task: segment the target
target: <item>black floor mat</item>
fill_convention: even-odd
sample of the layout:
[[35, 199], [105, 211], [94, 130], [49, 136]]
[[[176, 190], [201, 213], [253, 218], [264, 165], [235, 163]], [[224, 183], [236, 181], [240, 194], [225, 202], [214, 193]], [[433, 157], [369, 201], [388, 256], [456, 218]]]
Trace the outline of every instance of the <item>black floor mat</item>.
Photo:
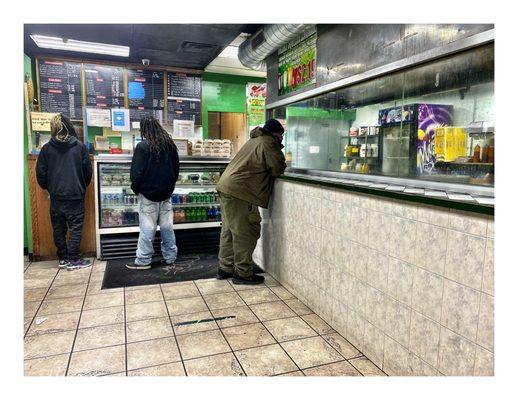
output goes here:
[[[145, 270], [135, 270], [126, 268], [126, 263], [134, 261], [134, 258], [128, 259], [122, 259], [108, 260], [107, 263], [102, 285], [102, 289], [111, 289], [115, 288], [167, 283], [210, 278], [216, 278], [218, 267], [218, 256], [215, 252], [211, 254], [190, 254], [178, 257], [173, 267], [160, 265], [159, 259], [153, 261], [151, 269]], [[254, 265], [254, 272], [259, 273], [263, 272], [258, 266]]]

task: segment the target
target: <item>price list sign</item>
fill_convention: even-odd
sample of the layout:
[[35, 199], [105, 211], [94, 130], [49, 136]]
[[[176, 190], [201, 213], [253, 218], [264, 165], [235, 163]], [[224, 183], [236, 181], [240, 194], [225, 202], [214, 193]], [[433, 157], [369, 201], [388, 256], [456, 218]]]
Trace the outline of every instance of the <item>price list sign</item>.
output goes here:
[[124, 107], [124, 68], [118, 67], [99, 65], [85, 64], [85, 79], [86, 101], [86, 106], [93, 108], [120, 108]]
[[202, 81], [200, 75], [172, 72], [168, 72], [167, 79], [167, 87], [168, 105], [167, 109], [168, 117], [168, 122], [172, 123], [174, 119], [181, 120], [192, 120], [197, 125], [201, 125], [201, 85]]
[[70, 62], [39, 59], [38, 64], [40, 91], [41, 111], [51, 113], [61, 113], [73, 119], [82, 120], [82, 99], [81, 76], [81, 64]]
[[143, 116], [153, 115], [163, 123], [164, 97], [164, 71], [145, 70], [141, 69], [128, 70], [128, 98], [130, 113], [130, 121], [139, 121]]

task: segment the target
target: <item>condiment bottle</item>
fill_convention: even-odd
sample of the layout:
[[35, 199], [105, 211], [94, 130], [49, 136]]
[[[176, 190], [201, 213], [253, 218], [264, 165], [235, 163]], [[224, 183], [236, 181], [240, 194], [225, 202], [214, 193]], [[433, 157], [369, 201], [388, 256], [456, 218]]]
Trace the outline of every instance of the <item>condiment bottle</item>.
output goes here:
[[473, 163], [480, 163], [481, 161], [481, 155], [480, 153], [481, 149], [479, 145], [477, 144], [474, 149], [473, 159]]
[[488, 158], [487, 162], [490, 163], [494, 163], [494, 146], [489, 146], [488, 153]]
[[488, 163], [488, 154], [489, 146], [487, 143], [482, 149], [482, 151], [481, 162], [486, 163]]

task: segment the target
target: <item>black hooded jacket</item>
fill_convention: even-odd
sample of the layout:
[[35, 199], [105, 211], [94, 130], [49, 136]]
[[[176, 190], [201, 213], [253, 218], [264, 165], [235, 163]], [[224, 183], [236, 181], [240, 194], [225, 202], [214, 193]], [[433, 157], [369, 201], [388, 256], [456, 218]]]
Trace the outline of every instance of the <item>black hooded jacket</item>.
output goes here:
[[161, 202], [167, 200], [172, 194], [175, 188], [176, 182], [179, 176], [179, 156], [176, 146], [167, 154], [163, 151], [157, 156], [152, 153], [148, 140], [142, 140], [136, 147], [133, 155], [130, 173], [131, 187], [135, 194], [141, 194], [150, 201], [157, 202]]
[[72, 136], [69, 140], [61, 142], [53, 138], [46, 144], [42, 148], [37, 160], [36, 169], [36, 174], [38, 183], [41, 187], [49, 192], [51, 199], [56, 200], [80, 200], [85, 197], [86, 189], [90, 182], [92, 175], [92, 171], [87, 149], [77, 138]]

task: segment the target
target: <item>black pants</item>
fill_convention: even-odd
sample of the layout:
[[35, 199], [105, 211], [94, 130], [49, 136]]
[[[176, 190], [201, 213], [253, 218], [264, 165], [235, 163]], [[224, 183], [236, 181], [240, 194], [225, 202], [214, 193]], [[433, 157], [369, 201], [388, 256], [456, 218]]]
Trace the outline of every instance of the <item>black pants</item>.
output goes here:
[[[57, 248], [57, 255], [60, 260], [65, 259], [69, 259], [73, 260], [80, 257], [80, 245], [85, 212], [85, 208], [84, 199], [80, 200], [51, 200], [50, 213], [51, 221], [53, 228], [53, 234], [54, 242]], [[67, 246], [67, 233], [69, 230], [69, 237]]]

